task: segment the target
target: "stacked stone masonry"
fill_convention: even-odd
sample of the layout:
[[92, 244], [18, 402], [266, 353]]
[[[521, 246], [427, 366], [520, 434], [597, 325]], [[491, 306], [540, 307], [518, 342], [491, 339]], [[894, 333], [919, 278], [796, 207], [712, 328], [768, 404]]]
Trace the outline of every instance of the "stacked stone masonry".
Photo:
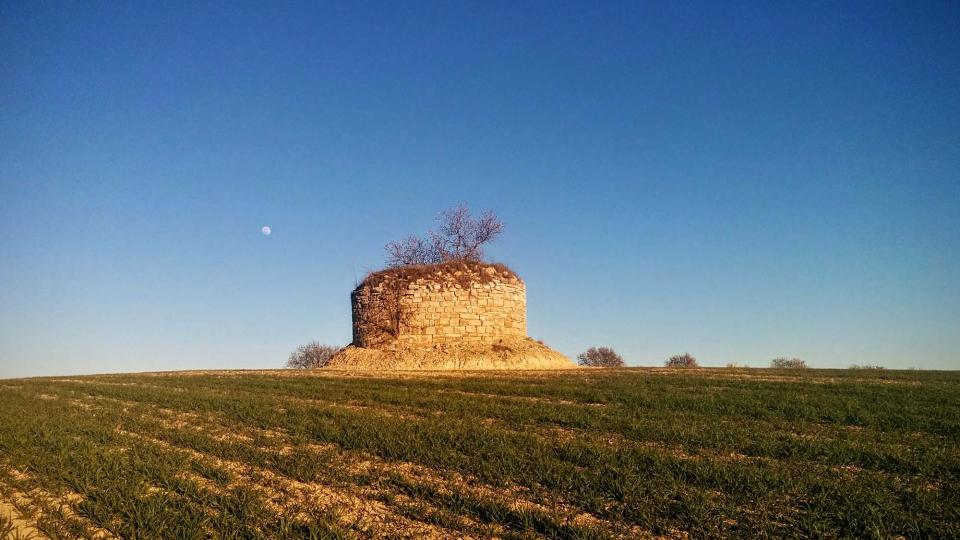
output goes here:
[[383, 279], [372, 285], [368, 283], [361, 284], [351, 295], [353, 318], [353, 344], [362, 347], [381, 348], [398, 342], [405, 345], [431, 346], [436, 344], [485, 343], [495, 344], [501, 340], [526, 337], [526, 299], [524, 283], [518, 277], [501, 274], [487, 268], [485, 279], [479, 280], [440, 275], [420, 278], [408, 282], [400, 279]]

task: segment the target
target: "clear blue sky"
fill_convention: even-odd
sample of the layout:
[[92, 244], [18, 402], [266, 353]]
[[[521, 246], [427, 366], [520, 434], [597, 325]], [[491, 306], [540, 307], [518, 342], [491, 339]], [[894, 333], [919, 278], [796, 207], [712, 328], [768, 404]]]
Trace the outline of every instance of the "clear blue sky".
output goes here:
[[386, 241], [429, 228], [435, 213], [459, 201], [498, 211], [508, 228], [490, 255], [514, 267], [528, 283], [529, 333], [571, 356], [592, 345], [612, 345], [633, 365], [660, 365], [668, 355], [689, 351], [707, 366], [736, 362], [763, 367], [776, 355], [800, 356], [819, 368], [871, 362], [893, 367], [960, 369], [960, 3], [950, 2], [755, 2], [556, 3], [510, 2], [261, 3], [0, 3], [0, 376], [205, 368], [279, 367], [292, 347], [311, 339], [343, 344], [350, 340], [349, 291], [363, 274], [380, 266]]

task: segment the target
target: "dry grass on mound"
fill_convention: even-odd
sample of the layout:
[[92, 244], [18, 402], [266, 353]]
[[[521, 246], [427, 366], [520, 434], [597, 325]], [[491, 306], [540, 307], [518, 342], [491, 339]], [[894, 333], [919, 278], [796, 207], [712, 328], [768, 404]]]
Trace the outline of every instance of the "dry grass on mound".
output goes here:
[[348, 346], [332, 357], [326, 368], [341, 369], [404, 370], [478, 370], [501, 369], [569, 369], [578, 367], [565, 356], [534, 340], [528, 338], [524, 339], [503, 340], [493, 345], [485, 344], [441, 345], [430, 347], [418, 347], [397, 345], [386, 350]]

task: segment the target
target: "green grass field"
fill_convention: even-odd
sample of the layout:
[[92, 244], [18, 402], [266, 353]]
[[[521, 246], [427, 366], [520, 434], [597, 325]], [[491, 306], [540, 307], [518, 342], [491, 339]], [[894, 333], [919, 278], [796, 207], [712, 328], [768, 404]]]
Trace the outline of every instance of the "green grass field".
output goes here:
[[286, 371], [176, 373], [0, 380], [0, 537], [228, 538], [484, 537], [521, 538], [703, 538], [960, 537], [960, 373], [911, 371], [594, 369], [565, 372], [390, 374]]

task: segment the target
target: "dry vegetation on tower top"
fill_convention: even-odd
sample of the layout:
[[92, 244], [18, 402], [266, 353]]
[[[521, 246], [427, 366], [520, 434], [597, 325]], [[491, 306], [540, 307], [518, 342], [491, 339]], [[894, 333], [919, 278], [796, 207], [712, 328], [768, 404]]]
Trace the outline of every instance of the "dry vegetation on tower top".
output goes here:
[[485, 284], [497, 280], [522, 282], [521, 278], [511, 269], [502, 263], [489, 263], [467, 260], [453, 260], [434, 264], [417, 264], [388, 268], [368, 274], [357, 288], [366, 287], [376, 287], [388, 281], [406, 284], [413, 283], [421, 279], [438, 282], [456, 282], [466, 289], [473, 283]]

